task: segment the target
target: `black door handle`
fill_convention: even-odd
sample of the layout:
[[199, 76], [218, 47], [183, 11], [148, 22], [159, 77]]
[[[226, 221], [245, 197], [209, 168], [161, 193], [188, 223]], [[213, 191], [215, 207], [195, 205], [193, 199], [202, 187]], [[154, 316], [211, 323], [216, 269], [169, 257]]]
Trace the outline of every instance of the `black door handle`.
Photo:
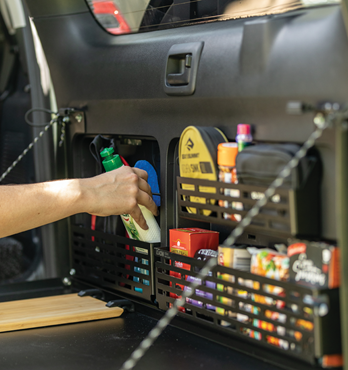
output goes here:
[[167, 82], [168, 84], [173, 86], [186, 85], [189, 83], [189, 71], [186, 71], [186, 69], [183, 73], [173, 74], [168, 74], [167, 77]]
[[189, 54], [185, 55], [177, 56], [169, 56], [168, 63], [172, 59], [171, 61], [173, 65], [172, 69], [177, 69], [172, 73], [168, 73], [166, 79], [168, 85], [177, 86], [184, 85], [188, 85], [190, 81], [191, 73], [191, 68], [192, 56]]
[[165, 75], [165, 83], [164, 90], [169, 95], [192, 95], [194, 92], [199, 61], [203, 46], [203, 42], [196, 43], [178, 44], [172, 46], [168, 52]]

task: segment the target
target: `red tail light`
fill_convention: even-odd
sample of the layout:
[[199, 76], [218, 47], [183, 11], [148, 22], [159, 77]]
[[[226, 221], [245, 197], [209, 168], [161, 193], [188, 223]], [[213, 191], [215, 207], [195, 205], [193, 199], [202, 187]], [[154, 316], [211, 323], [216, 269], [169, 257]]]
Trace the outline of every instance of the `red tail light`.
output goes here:
[[[98, 15], [105, 15], [110, 14], [117, 22], [119, 26], [113, 27], [105, 27], [107, 31], [113, 34], [121, 34], [130, 33], [131, 31], [130, 27], [118, 8], [113, 1], [92, 1], [92, 6], [93, 12], [98, 19]], [[103, 20], [99, 19], [104, 27]]]

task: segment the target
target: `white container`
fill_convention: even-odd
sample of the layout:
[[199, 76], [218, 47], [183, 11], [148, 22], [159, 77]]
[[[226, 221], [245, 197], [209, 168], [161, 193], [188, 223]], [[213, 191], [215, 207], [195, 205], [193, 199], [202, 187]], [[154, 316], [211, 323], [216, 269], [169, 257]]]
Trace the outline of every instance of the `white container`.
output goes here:
[[[151, 211], [144, 206], [140, 205], [139, 206], [149, 228], [146, 230], [142, 229], [129, 214], [124, 214], [120, 216], [128, 233], [129, 238], [149, 243], [157, 243], [161, 241], [161, 232], [158, 224], [154, 216]], [[113, 148], [106, 148], [101, 152], [101, 156], [105, 158], [102, 162], [106, 171], [109, 171], [117, 169], [123, 166], [123, 164], [119, 156], [120, 155], [113, 155]], [[136, 247], [136, 249], [139, 253], [142, 248]]]
[[130, 238], [133, 239], [142, 241], [150, 243], [157, 243], [161, 241], [161, 233], [160, 228], [156, 220], [151, 211], [148, 210], [145, 206], [139, 205], [141, 211], [146, 221], [149, 228], [145, 230], [140, 227], [133, 218], [133, 217], [128, 214], [121, 215], [121, 218], [127, 231]]

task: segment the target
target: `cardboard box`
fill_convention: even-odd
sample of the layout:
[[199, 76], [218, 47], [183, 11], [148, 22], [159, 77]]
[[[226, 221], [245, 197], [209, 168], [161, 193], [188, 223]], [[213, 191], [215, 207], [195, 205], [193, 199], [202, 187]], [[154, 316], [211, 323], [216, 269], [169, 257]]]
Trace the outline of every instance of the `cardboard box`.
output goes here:
[[[215, 231], [212, 231], [199, 228], [184, 228], [180, 229], [169, 229], [170, 248], [170, 252], [190, 257], [194, 257], [197, 251], [203, 249], [208, 249], [217, 250], [219, 243], [219, 233]], [[182, 267], [186, 269], [188, 267]]]
[[334, 288], [339, 287], [340, 283], [339, 254], [339, 248], [322, 242], [304, 242], [295, 242], [288, 247], [288, 255], [290, 258], [290, 281], [307, 286], [323, 288]]
[[[215, 231], [212, 231], [199, 228], [183, 228], [179, 229], [169, 229], [170, 252], [193, 258], [198, 250], [204, 249], [208, 249], [217, 250], [219, 243], [219, 233]], [[191, 266], [187, 264], [179, 262], [175, 262], [175, 266], [183, 269], [190, 270]], [[185, 279], [185, 275], [183, 278], [181, 273], [170, 271], [170, 276], [173, 276], [179, 279]], [[176, 284], [176, 287], [182, 290], [184, 289], [184, 286], [180, 284]], [[178, 294], [170, 293], [171, 298], [178, 298]], [[182, 307], [181, 310], [185, 310]]]

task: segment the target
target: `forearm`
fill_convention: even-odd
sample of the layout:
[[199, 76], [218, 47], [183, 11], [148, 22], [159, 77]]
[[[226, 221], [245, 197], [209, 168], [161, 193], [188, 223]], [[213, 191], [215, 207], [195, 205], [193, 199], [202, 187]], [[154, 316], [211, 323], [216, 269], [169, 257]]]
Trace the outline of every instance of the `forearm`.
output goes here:
[[0, 237], [4, 237], [13, 234], [21, 232], [53, 222], [80, 212], [85, 212], [80, 182], [77, 178], [72, 180], [63, 180], [34, 184], [6, 186], [4, 185], [0, 186]]
[[61, 180], [36, 184], [5, 186], [0, 184], [0, 238], [47, 224], [78, 213], [88, 213], [103, 217], [111, 215], [130, 214], [142, 228], [147, 229], [146, 222], [137, 204], [145, 205], [156, 216], [158, 211], [156, 206], [152, 199], [151, 189], [147, 182], [147, 175], [145, 171], [128, 167], [120, 168], [91, 178], [81, 179]]

